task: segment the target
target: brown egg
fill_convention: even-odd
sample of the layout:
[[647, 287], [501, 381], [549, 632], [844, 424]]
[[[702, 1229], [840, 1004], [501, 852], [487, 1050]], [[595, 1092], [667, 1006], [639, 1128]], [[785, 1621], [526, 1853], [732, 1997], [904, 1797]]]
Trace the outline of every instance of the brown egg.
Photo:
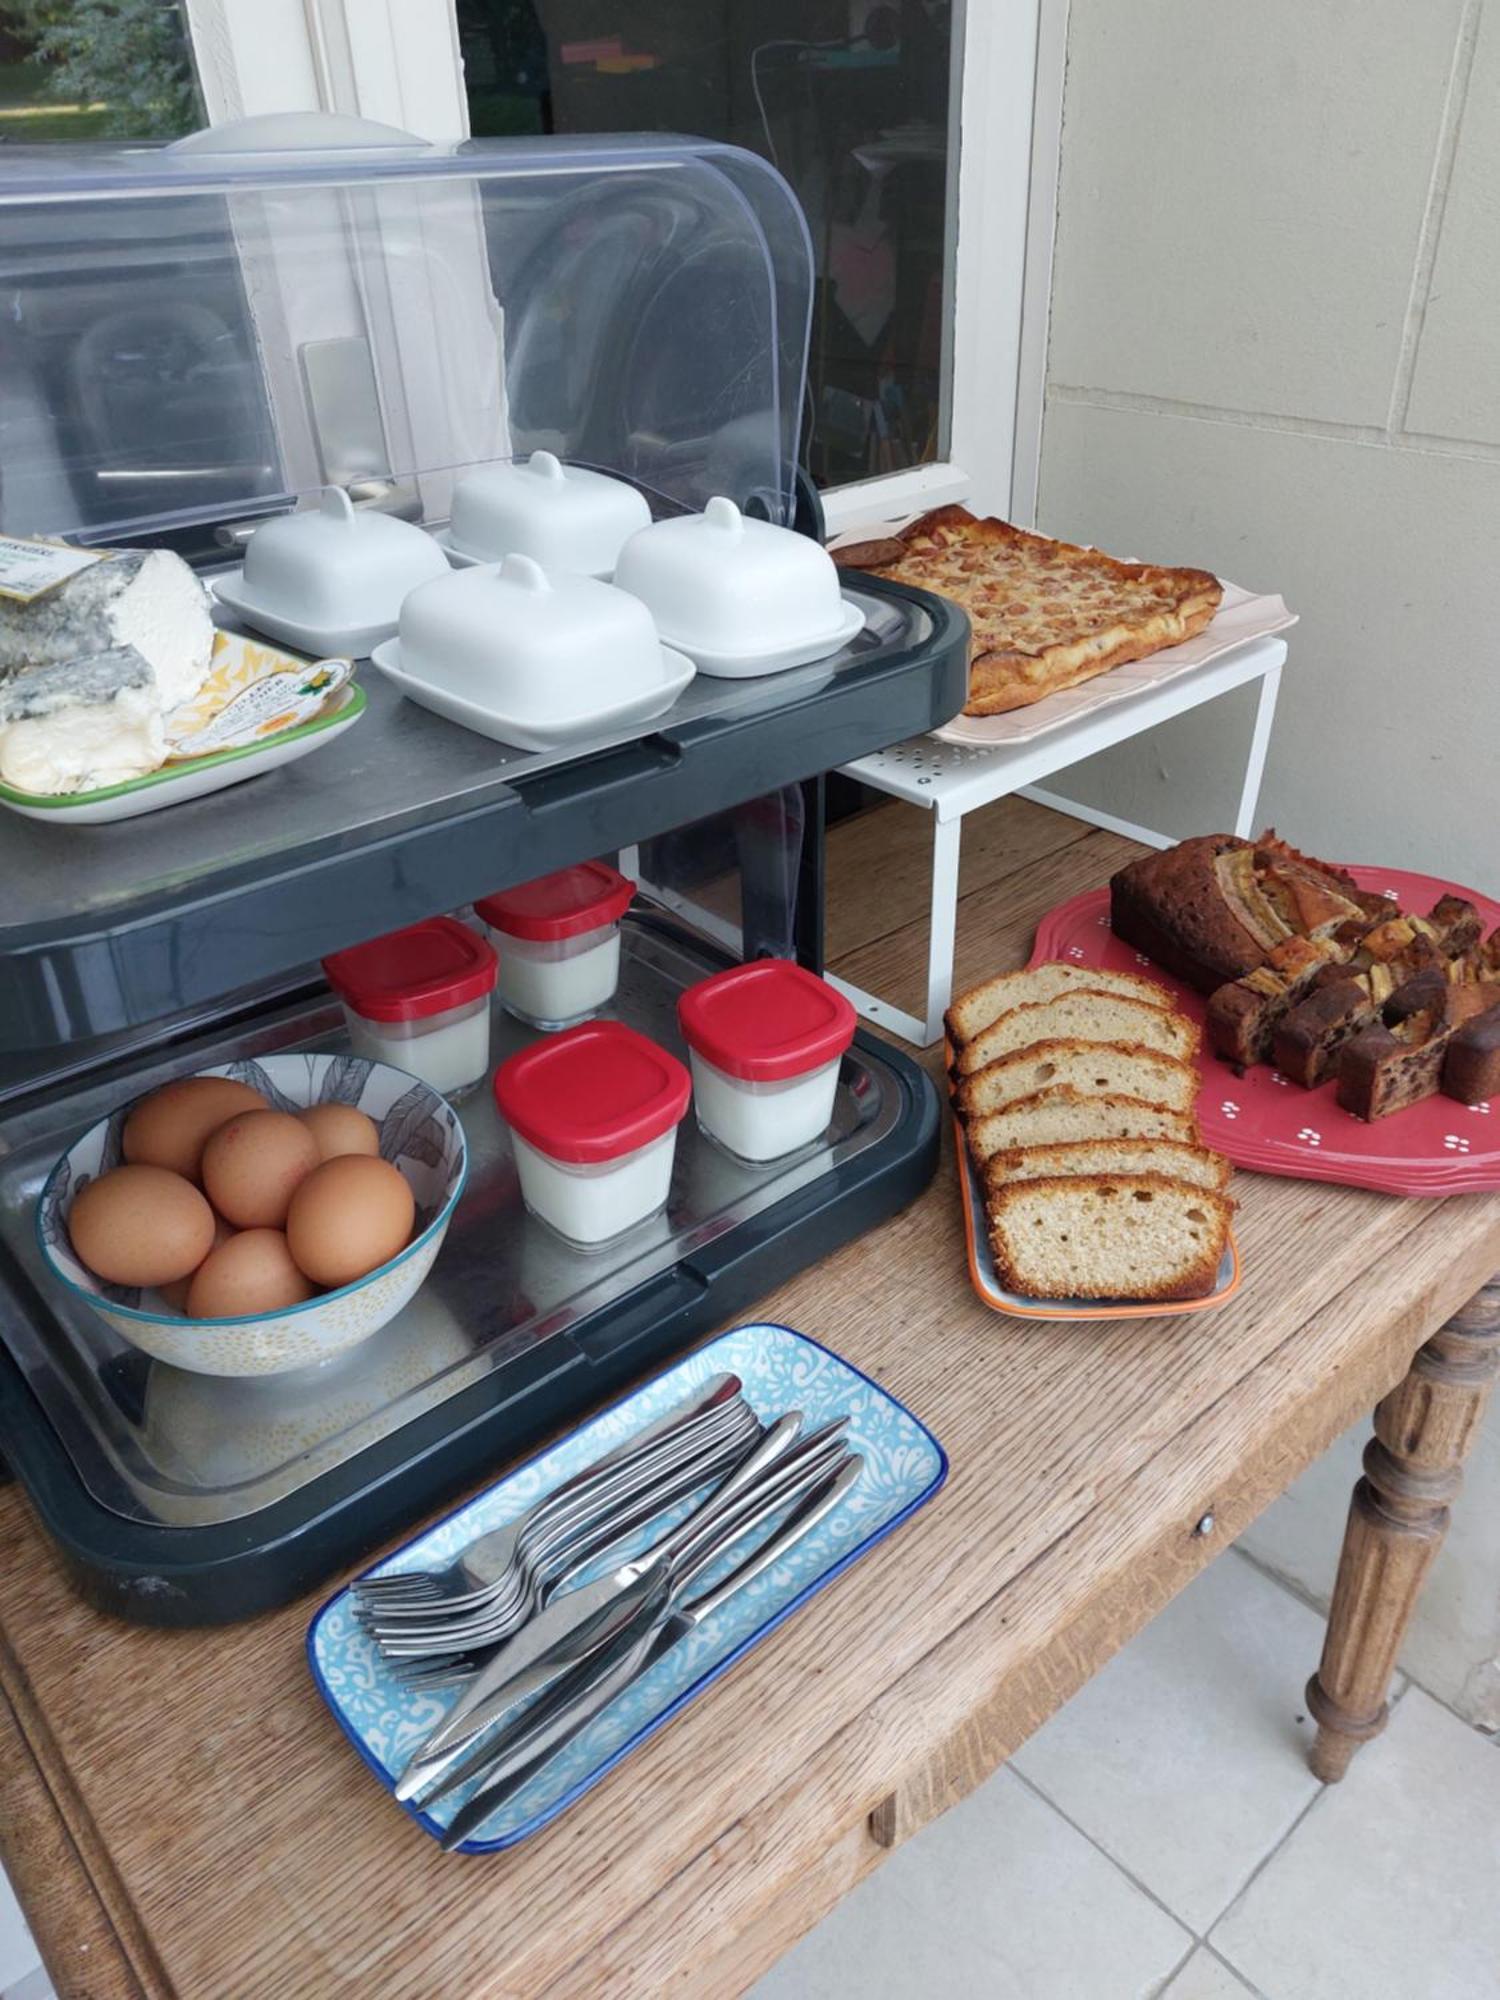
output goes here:
[[411, 1237], [415, 1208], [412, 1192], [400, 1172], [388, 1162], [362, 1155], [343, 1155], [320, 1164], [297, 1188], [287, 1215], [286, 1232], [291, 1255], [304, 1274], [323, 1286], [336, 1287], [353, 1282], [397, 1254]]
[[292, 1114], [262, 1109], [240, 1113], [213, 1133], [204, 1147], [201, 1170], [204, 1189], [220, 1215], [239, 1229], [283, 1226], [291, 1197], [301, 1180], [319, 1164], [318, 1145], [311, 1132]]
[[[186, 1301], [194, 1273], [190, 1273], [167, 1284], [157, 1287], [162, 1301], [170, 1311], [180, 1314], [186, 1314]], [[210, 1254], [236, 1233], [217, 1214], [214, 1218], [214, 1234]]]
[[330, 1103], [311, 1107], [295, 1115], [312, 1133], [318, 1145], [322, 1160], [353, 1154], [379, 1157], [379, 1132], [373, 1120], [353, 1106]]
[[195, 1077], [178, 1080], [149, 1095], [133, 1108], [121, 1134], [125, 1161], [160, 1166], [194, 1180], [198, 1176], [203, 1148], [212, 1132], [240, 1112], [267, 1108], [265, 1097], [246, 1085], [221, 1077]]
[[253, 1314], [273, 1314], [311, 1298], [314, 1289], [291, 1259], [284, 1233], [272, 1228], [256, 1228], [236, 1233], [209, 1255], [192, 1277], [186, 1304], [188, 1318], [211, 1319]]
[[68, 1217], [68, 1232], [76, 1255], [97, 1277], [119, 1285], [151, 1287], [169, 1283], [190, 1273], [208, 1255], [214, 1236], [214, 1215], [203, 1195], [185, 1178], [154, 1165], [126, 1164], [85, 1185], [74, 1198]]

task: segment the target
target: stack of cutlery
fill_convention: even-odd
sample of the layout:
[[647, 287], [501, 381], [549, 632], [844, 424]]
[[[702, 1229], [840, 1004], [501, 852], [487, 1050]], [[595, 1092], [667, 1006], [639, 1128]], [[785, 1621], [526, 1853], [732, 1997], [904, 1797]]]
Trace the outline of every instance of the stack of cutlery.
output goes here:
[[[708, 1383], [692, 1403], [638, 1434], [541, 1499], [519, 1518], [475, 1541], [443, 1571], [389, 1572], [355, 1584], [356, 1615], [404, 1683], [421, 1688], [461, 1686], [461, 1697], [409, 1760], [396, 1786], [397, 1798], [429, 1807], [478, 1779], [442, 1837], [446, 1849], [459, 1846], [610, 1704], [738, 1591], [781, 1559], [846, 1497], [864, 1463], [844, 1441], [845, 1417], [802, 1438], [802, 1413], [793, 1410], [762, 1428], [733, 1374]], [[632, 1545], [667, 1512], [711, 1485], [706, 1497], [644, 1549], [589, 1581], [568, 1586], [581, 1572]], [[692, 1595], [691, 1586], [731, 1549], [782, 1515], [787, 1517], [715, 1584]]]

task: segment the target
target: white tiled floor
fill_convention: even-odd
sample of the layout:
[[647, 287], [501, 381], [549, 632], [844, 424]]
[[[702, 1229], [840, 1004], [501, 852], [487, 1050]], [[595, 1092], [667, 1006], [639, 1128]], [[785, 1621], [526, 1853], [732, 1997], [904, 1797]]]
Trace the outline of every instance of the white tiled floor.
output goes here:
[[878, 2000], [919, 1991], [929, 2000], [1124, 2000], [1143, 1993], [1165, 2000], [1500, 2000], [1500, 1743], [1472, 1723], [1500, 1721], [1500, 1403], [1479, 1443], [1451, 1536], [1409, 1633], [1389, 1731], [1359, 1755], [1342, 1786], [1319, 1788], [1303, 1761], [1310, 1732], [1300, 1698], [1321, 1646], [1322, 1618], [1305, 1600], [1326, 1598], [1366, 1429], [1362, 1424], [1258, 1523], [1241, 1550], [1223, 1556], [1014, 1757], [1011, 1766], [895, 1855], [757, 1986], [753, 2000]]
[[[1307, 1773], [1301, 1690], [1318, 1657], [1323, 1620], [1303, 1599], [1327, 1595], [1364, 1426], [1333, 1450], [1230, 1552], [1213, 1565], [985, 1786], [895, 1854], [754, 1990], [763, 2000], [1145, 2000], [1500, 2000], [1500, 1745], [1471, 1720], [1500, 1721], [1500, 1403], [1496, 1406], [1403, 1656], [1405, 1670], [1388, 1732], [1358, 1756], [1344, 1784], [1323, 1791]], [[0, 2000], [48, 2000], [29, 1942], [0, 1877]]]

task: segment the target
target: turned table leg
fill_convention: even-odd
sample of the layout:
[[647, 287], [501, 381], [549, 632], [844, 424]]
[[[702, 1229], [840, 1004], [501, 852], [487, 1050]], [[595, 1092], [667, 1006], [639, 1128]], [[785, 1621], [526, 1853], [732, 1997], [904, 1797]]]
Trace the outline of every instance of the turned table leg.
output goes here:
[[1404, 1380], [1376, 1407], [1373, 1438], [1363, 1454], [1364, 1475], [1354, 1488], [1320, 1668], [1307, 1687], [1307, 1704], [1319, 1730], [1309, 1760], [1315, 1775], [1329, 1784], [1342, 1778], [1357, 1748], [1383, 1730], [1387, 1717], [1386, 1691], [1410, 1616], [1448, 1526], [1449, 1508], [1461, 1485], [1463, 1467], [1500, 1368], [1500, 1282], [1498, 1277], [1452, 1317], [1417, 1353]]

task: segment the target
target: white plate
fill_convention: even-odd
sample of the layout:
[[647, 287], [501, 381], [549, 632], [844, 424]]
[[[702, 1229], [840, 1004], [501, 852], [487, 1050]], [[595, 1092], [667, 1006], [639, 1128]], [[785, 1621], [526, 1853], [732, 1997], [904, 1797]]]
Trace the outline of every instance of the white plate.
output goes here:
[[397, 628], [395, 619], [378, 624], [353, 627], [320, 627], [264, 609], [243, 592], [243, 568], [237, 568], [209, 580], [214, 597], [251, 627], [317, 658], [336, 656], [367, 658], [376, 645], [393, 636]]
[[[477, 567], [496, 564], [503, 558], [475, 556], [457, 547], [451, 537], [451, 528], [444, 528], [433, 531], [433, 538], [444, 552], [451, 564], [457, 568]], [[611, 581], [612, 570], [599, 571], [575, 572], [592, 576], [601, 581]]]
[[43, 798], [0, 786], [0, 805], [25, 817], [44, 822], [93, 825], [123, 821], [208, 794], [294, 762], [346, 732], [365, 711], [365, 692], [352, 681], [343, 691], [340, 704], [331, 715], [320, 715], [262, 746], [250, 746], [213, 753], [174, 770], [171, 766], [94, 792]]
[[680, 640], [668, 641], [693, 658], [699, 672], [714, 678], [745, 678], [761, 676], [808, 664], [830, 656], [852, 642], [866, 624], [866, 614], [860, 607], [845, 599], [841, 624], [836, 634], [770, 653], [742, 654], [715, 653], [692, 649]]
[[694, 662], [665, 645], [661, 649], [664, 679], [660, 684], [612, 706], [544, 723], [519, 721], [473, 703], [408, 674], [401, 665], [400, 639], [392, 639], [376, 648], [371, 661], [403, 695], [420, 706], [494, 741], [542, 751], [654, 718], [672, 706], [694, 676]]

